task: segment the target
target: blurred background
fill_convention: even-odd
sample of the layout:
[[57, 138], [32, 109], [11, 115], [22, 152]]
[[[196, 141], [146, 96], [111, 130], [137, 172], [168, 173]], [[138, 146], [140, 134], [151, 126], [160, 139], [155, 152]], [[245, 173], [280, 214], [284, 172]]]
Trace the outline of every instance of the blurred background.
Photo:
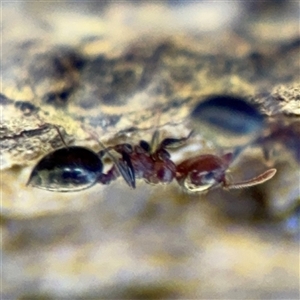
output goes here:
[[[2, 81], [0, 102], [2, 114], [0, 133], [1, 155], [1, 215], [2, 299], [286, 299], [299, 299], [299, 159], [299, 123], [300, 107], [299, 62], [299, 1], [154, 1], [101, 1], [95, 2], [73, 1], [46, 2], [40, 1], [2, 2]], [[88, 190], [74, 193], [56, 193], [25, 186], [30, 173], [39, 160], [51, 151], [64, 145], [53, 125], [58, 125], [67, 143], [85, 146], [97, 151], [99, 147], [94, 135], [107, 146], [123, 142], [136, 143], [142, 138], [150, 141], [154, 130], [158, 127], [162, 137], [186, 137], [194, 125], [190, 121], [190, 113], [196, 104], [214, 94], [234, 94], [256, 105], [266, 121], [266, 127], [254, 143], [244, 150], [230, 168], [232, 179], [239, 180], [249, 178], [270, 167], [275, 167], [279, 170], [272, 180], [262, 185], [244, 190], [228, 191], [217, 189], [203, 195], [187, 193], [175, 183], [151, 186], [139, 179], [136, 190], [130, 190], [121, 178], [107, 186], [96, 185]], [[222, 150], [199, 131], [183, 147], [172, 153], [174, 161], [178, 162], [199, 153], [222, 154]]]

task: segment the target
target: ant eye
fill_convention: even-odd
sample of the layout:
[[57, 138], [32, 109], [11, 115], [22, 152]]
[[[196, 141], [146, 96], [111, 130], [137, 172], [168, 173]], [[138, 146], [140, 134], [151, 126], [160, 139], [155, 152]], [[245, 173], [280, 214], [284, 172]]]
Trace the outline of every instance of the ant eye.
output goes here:
[[31, 174], [27, 184], [35, 187], [52, 191], [66, 192], [82, 190], [90, 187], [96, 183], [99, 175], [102, 171], [103, 165], [97, 154], [92, 151], [82, 147], [74, 147], [65, 148], [59, 149], [47, 155], [36, 165]]
[[192, 112], [191, 116], [194, 128], [201, 134], [207, 135], [208, 139], [214, 139], [215, 142], [221, 146], [241, 146], [253, 140], [260, 132], [263, 128], [264, 124], [264, 120], [263, 116], [255, 106], [241, 98], [228, 95], [215, 95], [198, 104]]

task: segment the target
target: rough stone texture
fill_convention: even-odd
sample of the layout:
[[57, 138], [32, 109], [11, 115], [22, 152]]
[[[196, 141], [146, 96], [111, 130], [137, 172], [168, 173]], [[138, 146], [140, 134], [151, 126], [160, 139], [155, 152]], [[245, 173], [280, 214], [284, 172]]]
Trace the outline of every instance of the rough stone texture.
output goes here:
[[[182, 6], [179, 1], [162, 3], [66, 2], [25, 2], [3, 3], [2, 72], [0, 141], [1, 155], [2, 299], [247, 299], [299, 299], [299, 163], [300, 159], [299, 28], [299, 3], [293, 2], [214, 3], [201, 2]], [[192, 127], [187, 116], [192, 107], [208, 95], [217, 93], [238, 94], [257, 104], [266, 117], [268, 125], [261, 138], [244, 152], [231, 168], [233, 178], [248, 178], [270, 166], [278, 168], [276, 177], [264, 185], [241, 191], [227, 191], [215, 190], [203, 196], [184, 193], [175, 182], [166, 186], [150, 186], [139, 180], [137, 190], [130, 190], [121, 179], [108, 186], [97, 186], [82, 192], [61, 194], [25, 187], [31, 170], [42, 156], [63, 145], [57, 126], [67, 144], [83, 145], [99, 151], [98, 139], [109, 146], [123, 141], [135, 143], [142, 138], [149, 140], [157, 127], [165, 138], [186, 136]], [[219, 152], [199, 135], [191, 138], [186, 147], [172, 153], [176, 162], [198, 153]]]

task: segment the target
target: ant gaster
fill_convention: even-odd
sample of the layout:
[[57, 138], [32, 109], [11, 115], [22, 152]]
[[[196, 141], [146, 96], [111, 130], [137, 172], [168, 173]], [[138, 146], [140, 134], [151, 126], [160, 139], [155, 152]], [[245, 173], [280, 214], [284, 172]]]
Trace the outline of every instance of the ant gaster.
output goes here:
[[[84, 147], [72, 146], [56, 150], [44, 157], [36, 166], [32, 172], [27, 184], [40, 188], [52, 191], [67, 192], [82, 190], [90, 187], [97, 183], [107, 184], [116, 179], [121, 175], [131, 188], [135, 188], [135, 179], [144, 179], [148, 184], [169, 183], [175, 178], [180, 185], [189, 191], [194, 192], [204, 192], [218, 186], [222, 186], [229, 189], [243, 188], [260, 184], [272, 178], [276, 174], [276, 169], [269, 169], [258, 176], [245, 181], [234, 183], [227, 182], [226, 173], [232, 161], [233, 156], [230, 152], [220, 157], [215, 155], [199, 155], [188, 159], [177, 165], [171, 160], [171, 156], [167, 149], [175, 148], [186, 142], [190, 137], [192, 132], [186, 137], [178, 139], [172, 138], [166, 138], [158, 144], [158, 133], [156, 130], [150, 144], [144, 140], [140, 141], [138, 145], [132, 145], [125, 143], [105, 148], [98, 153], [96, 153]], [[107, 173], [103, 173], [103, 164], [102, 159], [106, 154], [112, 159], [113, 164]], [[117, 158], [110, 152], [113, 151], [118, 153], [122, 156]]]

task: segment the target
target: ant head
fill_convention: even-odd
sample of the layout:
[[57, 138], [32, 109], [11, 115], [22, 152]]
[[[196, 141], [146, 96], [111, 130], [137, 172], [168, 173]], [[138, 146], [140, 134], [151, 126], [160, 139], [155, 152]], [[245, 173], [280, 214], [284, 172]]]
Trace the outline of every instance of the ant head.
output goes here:
[[223, 183], [225, 179], [225, 174], [228, 167], [228, 164], [231, 159], [231, 152], [221, 157], [213, 155], [200, 155], [193, 158], [187, 160], [183, 162], [177, 166], [177, 171], [176, 178], [179, 184], [185, 188], [189, 191], [194, 192], [204, 192]]
[[74, 147], [63, 148], [56, 150], [42, 158], [33, 170], [27, 184], [38, 188], [48, 190], [50, 191], [65, 192], [77, 191], [89, 188], [97, 182], [98, 176], [102, 173], [103, 165], [98, 155], [92, 151], [82, 147], [72, 146]]

